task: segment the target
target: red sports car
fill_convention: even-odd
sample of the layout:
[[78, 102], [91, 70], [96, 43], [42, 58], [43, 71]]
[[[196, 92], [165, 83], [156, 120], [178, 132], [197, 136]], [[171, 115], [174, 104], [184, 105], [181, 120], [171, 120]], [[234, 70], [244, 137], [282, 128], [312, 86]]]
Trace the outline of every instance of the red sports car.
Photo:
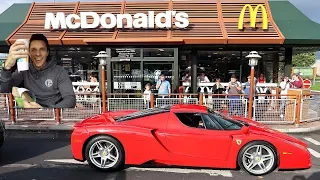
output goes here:
[[121, 168], [125, 165], [141, 165], [145, 163], [156, 163], [166, 165], [236, 169], [239, 167], [253, 175], [262, 175], [270, 173], [276, 169], [307, 169], [311, 167], [311, 156], [307, 148], [307, 144], [295, 138], [288, 135], [271, 129], [263, 125], [251, 120], [239, 117], [228, 117], [199, 105], [174, 105], [172, 106], [154, 108], [140, 111], [128, 110], [104, 113], [84, 120], [74, 126], [73, 132], [71, 138], [72, 153], [74, 158], [79, 161], [88, 161], [89, 165], [100, 170], [116, 170]]

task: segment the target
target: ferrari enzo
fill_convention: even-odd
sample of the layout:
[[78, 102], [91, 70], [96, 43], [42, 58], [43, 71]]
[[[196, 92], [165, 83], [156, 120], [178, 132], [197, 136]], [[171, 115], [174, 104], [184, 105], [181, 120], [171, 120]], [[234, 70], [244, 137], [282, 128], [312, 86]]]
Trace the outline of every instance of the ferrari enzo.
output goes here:
[[252, 175], [264, 175], [270, 173], [276, 169], [282, 170], [303, 169], [307, 169], [311, 167], [311, 156], [307, 148], [307, 144], [295, 138], [267, 127], [252, 120], [240, 117], [229, 117], [217, 112], [212, 111], [206, 107], [198, 105], [173, 105], [171, 106], [161, 107], [143, 110], [142, 111], [128, 110], [108, 112], [88, 118], [76, 124], [74, 127], [71, 138], [71, 145], [73, 158], [79, 161], [87, 161], [90, 166], [105, 171], [118, 170], [124, 167], [124, 165], [133, 165], [138, 166], [147, 163], [153, 163], [171, 166], [236, 169], [240, 168]]

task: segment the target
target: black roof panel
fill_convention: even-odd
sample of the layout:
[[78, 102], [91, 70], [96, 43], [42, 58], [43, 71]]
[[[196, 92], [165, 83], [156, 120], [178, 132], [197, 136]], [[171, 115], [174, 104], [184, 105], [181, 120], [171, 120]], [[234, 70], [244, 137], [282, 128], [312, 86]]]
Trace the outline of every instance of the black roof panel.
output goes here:
[[161, 113], [170, 112], [171, 106], [160, 106], [162, 107], [157, 107], [143, 110], [129, 114], [122, 116], [115, 117], [115, 120], [118, 121], [124, 121], [134, 119], [151, 115], [153, 115]]

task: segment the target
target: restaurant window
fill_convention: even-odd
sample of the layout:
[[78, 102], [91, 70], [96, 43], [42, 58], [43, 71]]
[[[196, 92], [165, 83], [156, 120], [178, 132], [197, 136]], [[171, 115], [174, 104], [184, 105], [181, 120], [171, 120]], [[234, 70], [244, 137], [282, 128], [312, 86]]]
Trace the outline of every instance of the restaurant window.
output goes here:
[[143, 56], [146, 57], [174, 57], [174, 48], [144, 48], [143, 51]]
[[139, 57], [141, 56], [140, 49], [141, 48], [111, 48], [111, 57], [129, 58], [135, 57]]
[[94, 56], [98, 55], [99, 51], [103, 51], [107, 50], [103, 47], [92, 46], [88, 47], [56, 47], [50, 52], [53, 59], [55, 59], [59, 65], [63, 66], [63, 67], [68, 73], [72, 82], [77, 82], [90, 81], [89, 76], [89, 74], [92, 74], [99, 82], [99, 74], [98, 70], [99, 64], [99, 59]]
[[240, 78], [240, 68], [241, 64], [240, 51], [198, 51], [198, 66], [197, 73], [198, 78], [202, 73], [208, 78], [210, 82], [214, 82], [216, 78], [220, 78], [222, 82], [229, 82], [232, 75], [234, 74], [239, 80]]
[[163, 74], [166, 76], [166, 80], [172, 85], [174, 76], [173, 77], [174, 72], [173, 65], [172, 61], [162, 61], [158, 62], [150, 61], [145, 61], [143, 65], [143, 71], [144, 75], [143, 86], [148, 83], [150, 83], [152, 91], [156, 91], [156, 85], [159, 79], [160, 79], [160, 75]]
[[187, 82], [191, 83], [191, 78], [192, 74], [191, 69], [191, 60], [192, 58], [191, 51], [185, 50], [187, 51], [180, 51], [179, 54], [179, 80], [180, 84], [183, 84], [183, 82]]

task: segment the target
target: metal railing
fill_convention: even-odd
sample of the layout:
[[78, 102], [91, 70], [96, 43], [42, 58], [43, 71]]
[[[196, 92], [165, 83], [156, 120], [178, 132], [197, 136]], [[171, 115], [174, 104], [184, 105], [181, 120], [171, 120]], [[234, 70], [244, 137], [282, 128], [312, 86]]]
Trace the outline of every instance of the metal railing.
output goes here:
[[101, 113], [102, 112], [101, 105], [101, 100], [100, 98], [92, 97], [90, 98], [82, 99], [77, 99], [76, 107], [74, 108], [67, 108], [61, 109], [61, 113], [60, 117], [61, 121], [77, 121], [82, 120], [91, 116], [93, 116]]
[[[106, 106], [108, 111], [113, 111], [130, 109], [141, 110], [165, 105], [182, 104], [196, 104], [203, 105], [218, 111], [223, 111], [230, 115], [235, 115], [244, 117], [248, 117], [248, 100], [243, 93], [239, 95], [223, 94], [213, 94], [209, 93], [191, 94], [186, 93], [172, 94], [165, 96], [158, 94], [153, 94], [147, 95], [139, 93], [129, 93], [124, 94], [114, 93], [107, 94]], [[289, 124], [320, 120], [320, 96], [309, 96], [270, 94], [256, 94], [253, 103], [253, 120], [267, 124]], [[57, 123], [73, 121], [80, 121], [86, 118], [102, 113], [102, 104], [99, 94], [89, 93], [79, 93], [77, 96], [77, 103], [75, 108], [55, 109], [51, 108], [33, 109], [27, 109], [17, 108], [14, 99], [11, 94], [0, 94], [0, 107], [1, 119], [6, 120], [10, 120], [14, 123], [29, 120], [56, 121]]]
[[124, 110], [128, 109], [132, 109], [141, 110], [150, 108], [150, 102], [146, 100], [143, 98], [108, 98], [107, 101], [107, 110], [110, 111]]
[[300, 122], [308, 122], [320, 120], [320, 96], [303, 96], [301, 100], [300, 115]]
[[283, 98], [285, 99], [270, 99], [272, 100], [265, 99], [267, 100], [256, 99], [254, 100], [253, 113], [253, 119], [260, 122], [264, 123], [268, 123], [289, 124], [293, 124], [296, 120], [296, 99], [287, 99]]
[[0, 118], [3, 120], [9, 120], [9, 113], [10, 115], [9, 107], [9, 103], [8, 94], [0, 94]]

